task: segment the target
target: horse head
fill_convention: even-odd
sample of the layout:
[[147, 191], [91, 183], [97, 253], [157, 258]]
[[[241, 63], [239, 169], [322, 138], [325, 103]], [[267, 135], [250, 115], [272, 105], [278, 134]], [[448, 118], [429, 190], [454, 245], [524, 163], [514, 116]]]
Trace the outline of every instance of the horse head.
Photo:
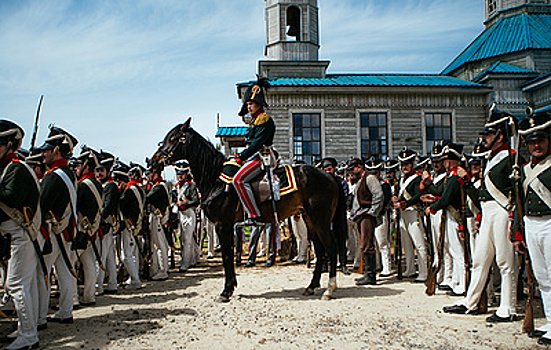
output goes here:
[[188, 146], [190, 141], [191, 129], [190, 125], [191, 121], [191, 117], [184, 123], [178, 125], [171, 129], [160, 143], [158, 149], [150, 159], [148, 159], [148, 166], [152, 169], [157, 169], [161, 170], [166, 166], [171, 165], [178, 160], [186, 158]]

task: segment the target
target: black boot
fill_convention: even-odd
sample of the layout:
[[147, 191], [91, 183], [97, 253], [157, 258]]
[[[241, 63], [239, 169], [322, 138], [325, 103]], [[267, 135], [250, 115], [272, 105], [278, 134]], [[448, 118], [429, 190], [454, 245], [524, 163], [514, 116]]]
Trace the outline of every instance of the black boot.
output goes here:
[[356, 282], [356, 285], [376, 285], [376, 255], [373, 253], [365, 253], [363, 259], [364, 257], [364, 276]]

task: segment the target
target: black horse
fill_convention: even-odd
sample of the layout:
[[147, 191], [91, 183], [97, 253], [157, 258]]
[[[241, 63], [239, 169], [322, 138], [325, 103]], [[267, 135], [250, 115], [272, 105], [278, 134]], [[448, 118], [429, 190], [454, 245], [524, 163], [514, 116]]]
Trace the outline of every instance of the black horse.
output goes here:
[[[218, 180], [226, 157], [211, 144], [190, 127], [191, 118], [184, 123], [177, 126], [170, 130], [149, 162], [150, 167], [159, 169], [172, 164], [178, 160], [184, 159], [188, 161], [195, 180], [203, 199], [203, 208], [207, 216], [214, 224], [221, 243], [223, 264], [225, 273], [225, 285], [218, 301], [229, 302], [237, 283], [233, 260], [234, 250], [234, 224], [243, 220], [243, 209], [233, 185], [228, 191], [221, 190], [227, 185]], [[337, 236], [343, 230], [337, 229], [331, 230], [332, 219], [334, 226], [343, 227], [346, 223], [344, 199], [340, 194], [340, 186], [331, 175], [310, 165], [298, 165], [293, 167], [297, 182], [298, 190], [282, 197], [277, 203], [277, 212], [279, 220], [283, 220], [301, 211], [308, 229], [309, 239], [313, 242], [317, 259], [312, 280], [303, 295], [313, 295], [315, 287], [320, 287], [320, 279], [325, 258], [329, 260], [329, 280], [327, 289], [322, 296], [323, 301], [331, 299], [336, 286], [337, 245], [341, 238]], [[275, 221], [273, 210], [270, 201], [260, 205], [263, 221], [267, 223]]]

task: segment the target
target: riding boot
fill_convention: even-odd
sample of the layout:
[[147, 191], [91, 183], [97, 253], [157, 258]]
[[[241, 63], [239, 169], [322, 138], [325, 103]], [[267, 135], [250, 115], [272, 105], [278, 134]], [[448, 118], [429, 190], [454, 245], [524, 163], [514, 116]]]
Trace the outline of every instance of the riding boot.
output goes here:
[[376, 285], [376, 257], [375, 253], [364, 253], [364, 276], [356, 282], [356, 285]]

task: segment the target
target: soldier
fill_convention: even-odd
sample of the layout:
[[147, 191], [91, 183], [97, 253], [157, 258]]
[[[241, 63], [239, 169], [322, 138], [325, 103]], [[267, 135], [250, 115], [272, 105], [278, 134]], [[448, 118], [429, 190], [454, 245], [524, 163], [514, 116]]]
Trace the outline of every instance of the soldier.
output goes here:
[[360, 248], [363, 255], [364, 263], [364, 276], [355, 281], [357, 285], [376, 285], [376, 256], [374, 232], [380, 218], [380, 211], [382, 208], [384, 196], [378, 177], [366, 172], [363, 161], [355, 157], [349, 161], [348, 168], [351, 177], [358, 178], [358, 184], [355, 190], [355, 198], [351, 212], [351, 219], [356, 222], [360, 240]]
[[129, 182], [126, 184], [119, 201], [120, 210], [124, 223], [124, 228], [121, 233], [122, 251], [122, 258], [125, 267], [130, 276], [127, 286], [131, 289], [141, 289], [142, 285], [139, 275], [139, 266], [140, 252], [136, 238], [137, 234], [140, 232], [143, 220], [145, 201], [145, 193], [141, 186], [142, 178], [142, 169], [137, 165], [132, 166], [128, 171]]
[[84, 287], [81, 305], [86, 306], [91, 306], [96, 304], [95, 298], [97, 277], [96, 262], [100, 263], [102, 268], [101, 258], [98, 248], [98, 233], [101, 220], [101, 211], [103, 207], [103, 189], [101, 184], [95, 177], [95, 169], [99, 164], [97, 152], [87, 146], [83, 146], [80, 154], [77, 158], [81, 163], [76, 174], [78, 178], [77, 195], [77, 215], [78, 231], [75, 240], [75, 246], [77, 250], [83, 250], [79, 257], [84, 273]]
[[[38, 308], [37, 269], [40, 250], [36, 242], [40, 223], [39, 200], [39, 186], [38, 181], [32, 169], [18, 159], [15, 153], [20, 146], [24, 133], [23, 129], [13, 122], [6, 120], [0, 120], [0, 170], [2, 174], [0, 180], [0, 234], [7, 246], [2, 249], [11, 257], [8, 261], [7, 272], [5, 287], [12, 299], [18, 316], [17, 337], [6, 349], [18, 349], [37, 348], [39, 342], [37, 327]], [[8, 258], [2, 255], [2, 259]]]
[[366, 171], [378, 178], [383, 192], [383, 201], [380, 212], [381, 222], [382, 223], [375, 228], [375, 237], [380, 253], [381, 266], [382, 268], [379, 277], [387, 277], [391, 275], [391, 260], [389, 236], [390, 218], [390, 200], [392, 196], [392, 192], [390, 184], [379, 176], [383, 167], [383, 162], [379, 161], [372, 157], [366, 164]]
[[[470, 284], [465, 298], [452, 306], [444, 307], [444, 313], [473, 314], [477, 313], [479, 300], [484, 290], [492, 262], [495, 258], [501, 274], [501, 294], [500, 305], [495, 314], [487, 318], [487, 322], [513, 322], [516, 317], [515, 256], [513, 247], [508, 232], [509, 213], [511, 204], [509, 196], [513, 189], [511, 181], [509, 177], [514, 163], [514, 158], [509, 147], [509, 137], [512, 133], [511, 125], [514, 121], [514, 117], [507, 113], [492, 108], [490, 112], [490, 119], [481, 133], [485, 146], [491, 151], [484, 173], [484, 178], [479, 193], [482, 210], [482, 214], [477, 241], [477, 246], [473, 260], [473, 270]], [[469, 184], [470, 180], [464, 183]]]
[[176, 171], [178, 182], [175, 187], [177, 201], [176, 205], [178, 209], [180, 221], [180, 228], [181, 252], [182, 256], [181, 265], [179, 271], [186, 272], [189, 268], [193, 266], [198, 262], [197, 240], [193, 237], [199, 233], [196, 232], [196, 214], [195, 209], [199, 203], [199, 195], [197, 187], [191, 180], [191, 175], [189, 167], [187, 168], [178, 168]]
[[[531, 157], [530, 161], [521, 168], [520, 186], [521, 190], [519, 194], [524, 211], [524, 216], [520, 217], [518, 205], [515, 210], [512, 239], [516, 253], [523, 254], [527, 247], [535, 278], [538, 283], [547, 323], [529, 334], [530, 337], [539, 338], [538, 345], [551, 345], [551, 279], [549, 275], [551, 254], [551, 243], [546, 242], [550, 238], [551, 212], [551, 150], [549, 141], [550, 137], [551, 117], [548, 112], [537, 112], [532, 114], [530, 110], [528, 116], [520, 122], [519, 133], [524, 139]], [[525, 228], [524, 233], [521, 227], [523, 223]]]
[[262, 151], [264, 147], [272, 145], [275, 132], [275, 124], [272, 119], [263, 109], [268, 106], [265, 100], [263, 83], [260, 81], [248, 88], [244, 96], [243, 105], [239, 114], [248, 125], [247, 134], [245, 142], [247, 146], [241, 153], [231, 156], [239, 163], [245, 163], [233, 178], [232, 182], [243, 205], [249, 216], [248, 220], [244, 222], [244, 226], [252, 226], [261, 224], [261, 213], [257, 204], [255, 198], [250, 182], [262, 172], [262, 158], [258, 152]]
[[[117, 291], [117, 273], [115, 255], [115, 235], [119, 226], [119, 206], [120, 192], [118, 187], [111, 177], [111, 171], [115, 162], [115, 157], [111, 154], [102, 150], [99, 155], [99, 164], [95, 170], [96, 179], [102, 184], [104, 196], [103, 206], [101, 212], [100, 237], [101, 235], [101, 261], [106, 270], [98, 268], [97, 295], [108, 294], [115, 294]], [[108, 276], [107, 288], [104, 289], [103, 285], [106, 271]]]
[[[68, 167], [68, 160], [72, 154], [73, 148], [77, 145], [78, 140], [61, 128], [52, 126], [45, 142], [40, 148], [44, 163], [48, 169], [40, 184], [40, 204], [42, 216], [42, 222], [41, 231], [46, 239], [43, 249], [44, 257], [48, 273], [55, 266], [60, 292], [59, 309], [49, 321], [66, 324], [73, 323], [73, 297], [76, 293], [76, 275], [73, 267], [76, 257], [71, 245], [74, 238], [76, 227], [76, 177], [73, 171]], [[50, 290], [45, 283], [39, 283], [39, 314], [38, 325], [39, 329], [46, 328], [47, 316], [49, 308]]]
[[[427, 259], [428, 253], [425, 238], [419, 222], [420, 198], [420, 194], [418, 187], [421, 181], [421, 177], [419, 173], [415, 172], [414, 166], [417, 155], [415, 151], [409, 149], [405, 146], [398, 155], [402, 177], [400, 181], [400, 190], [399, 195], [392, 198], [393, 207], [397, 209], [401, 209], [401, 223], [400, 223], [402, 243], [406, 257], [406, 270], [403, 275], [405, 277], [416, 277], [415, 282], [425, 283], [428, 272]], [[417, 251], [419, 271], [418, 275], [415, 271], [413, 245]]]
[[441, 195], [433, 204], [426, 208], [426, 214], [434, 215], [439, 211], [444, 211], [447, 213], [442, 217], [445, 227], [446, 240], [452, 263], [452, 278], [448, 285], [451, 289], [447, 294], [451, 296], [457, 296], [464, 295], [466, 287], [465, 284], [465, 262], [464, 258], [463, 245], [460, 239], [458, 231], [461, 222], [460, 213], [462, 203], [461, 196], [461, 186], [463, 186], [463, 179], [458, 176], [457, 172], [462, 156], [463, 145], [454, 143], [449, 143], [443, 149], [441, 160], [444, 162], [444, 166], [447, 172], [444, 189]]
[[[423, 181], [419, 184], [419, 189], [422, 194], [421, 200], [429, 205], [433, 204], [436, 200], [442, 196], [448, 174], [443, 164], [443, 151], [444, 147], [443, 142], [436, 142], [434, 145], [430, 155], [433, 167], [433, 174], [426, 170], [422, 172]], [[452, 283], [452, 273], [453, 269], [452, 260], [450, 255], [448, 242], [446, 242], [442, 248], [444, 254], [442, 266], [437, 276], [437, 281], [439, 285], [439, 289], [449, 291], [451, 290], [450, 284]], [[436, 266], [439, 258], [438, 253], [438, 244], [443, 227], [442, 216], [443, 211], [441, 210], [429, 215], [430, 221], [434, 254], [433, 258], [434, 266]]]
[[151, 275], [151, 280], [164, 280], [168, 278], [168, 245], [163, 227], [168, 221], [170, 210], [170, 193], [166, 183], [158, 170], [151, 170], [147, 178], [151, 182], [152, 186], [146, 197], [146, 203], [149, 207], [150, 215], [149, 219], [151, 239], [152, 243], [150, 248], [152, 252]]
[[45, 166], [42, 160], [41, 152], [36, 149], [31, 152], [29, 156], [25, 158], [25, 163], [26, 163], [32, 168], [36, 175], [40, 181], [43, 177], [45, 173]]

